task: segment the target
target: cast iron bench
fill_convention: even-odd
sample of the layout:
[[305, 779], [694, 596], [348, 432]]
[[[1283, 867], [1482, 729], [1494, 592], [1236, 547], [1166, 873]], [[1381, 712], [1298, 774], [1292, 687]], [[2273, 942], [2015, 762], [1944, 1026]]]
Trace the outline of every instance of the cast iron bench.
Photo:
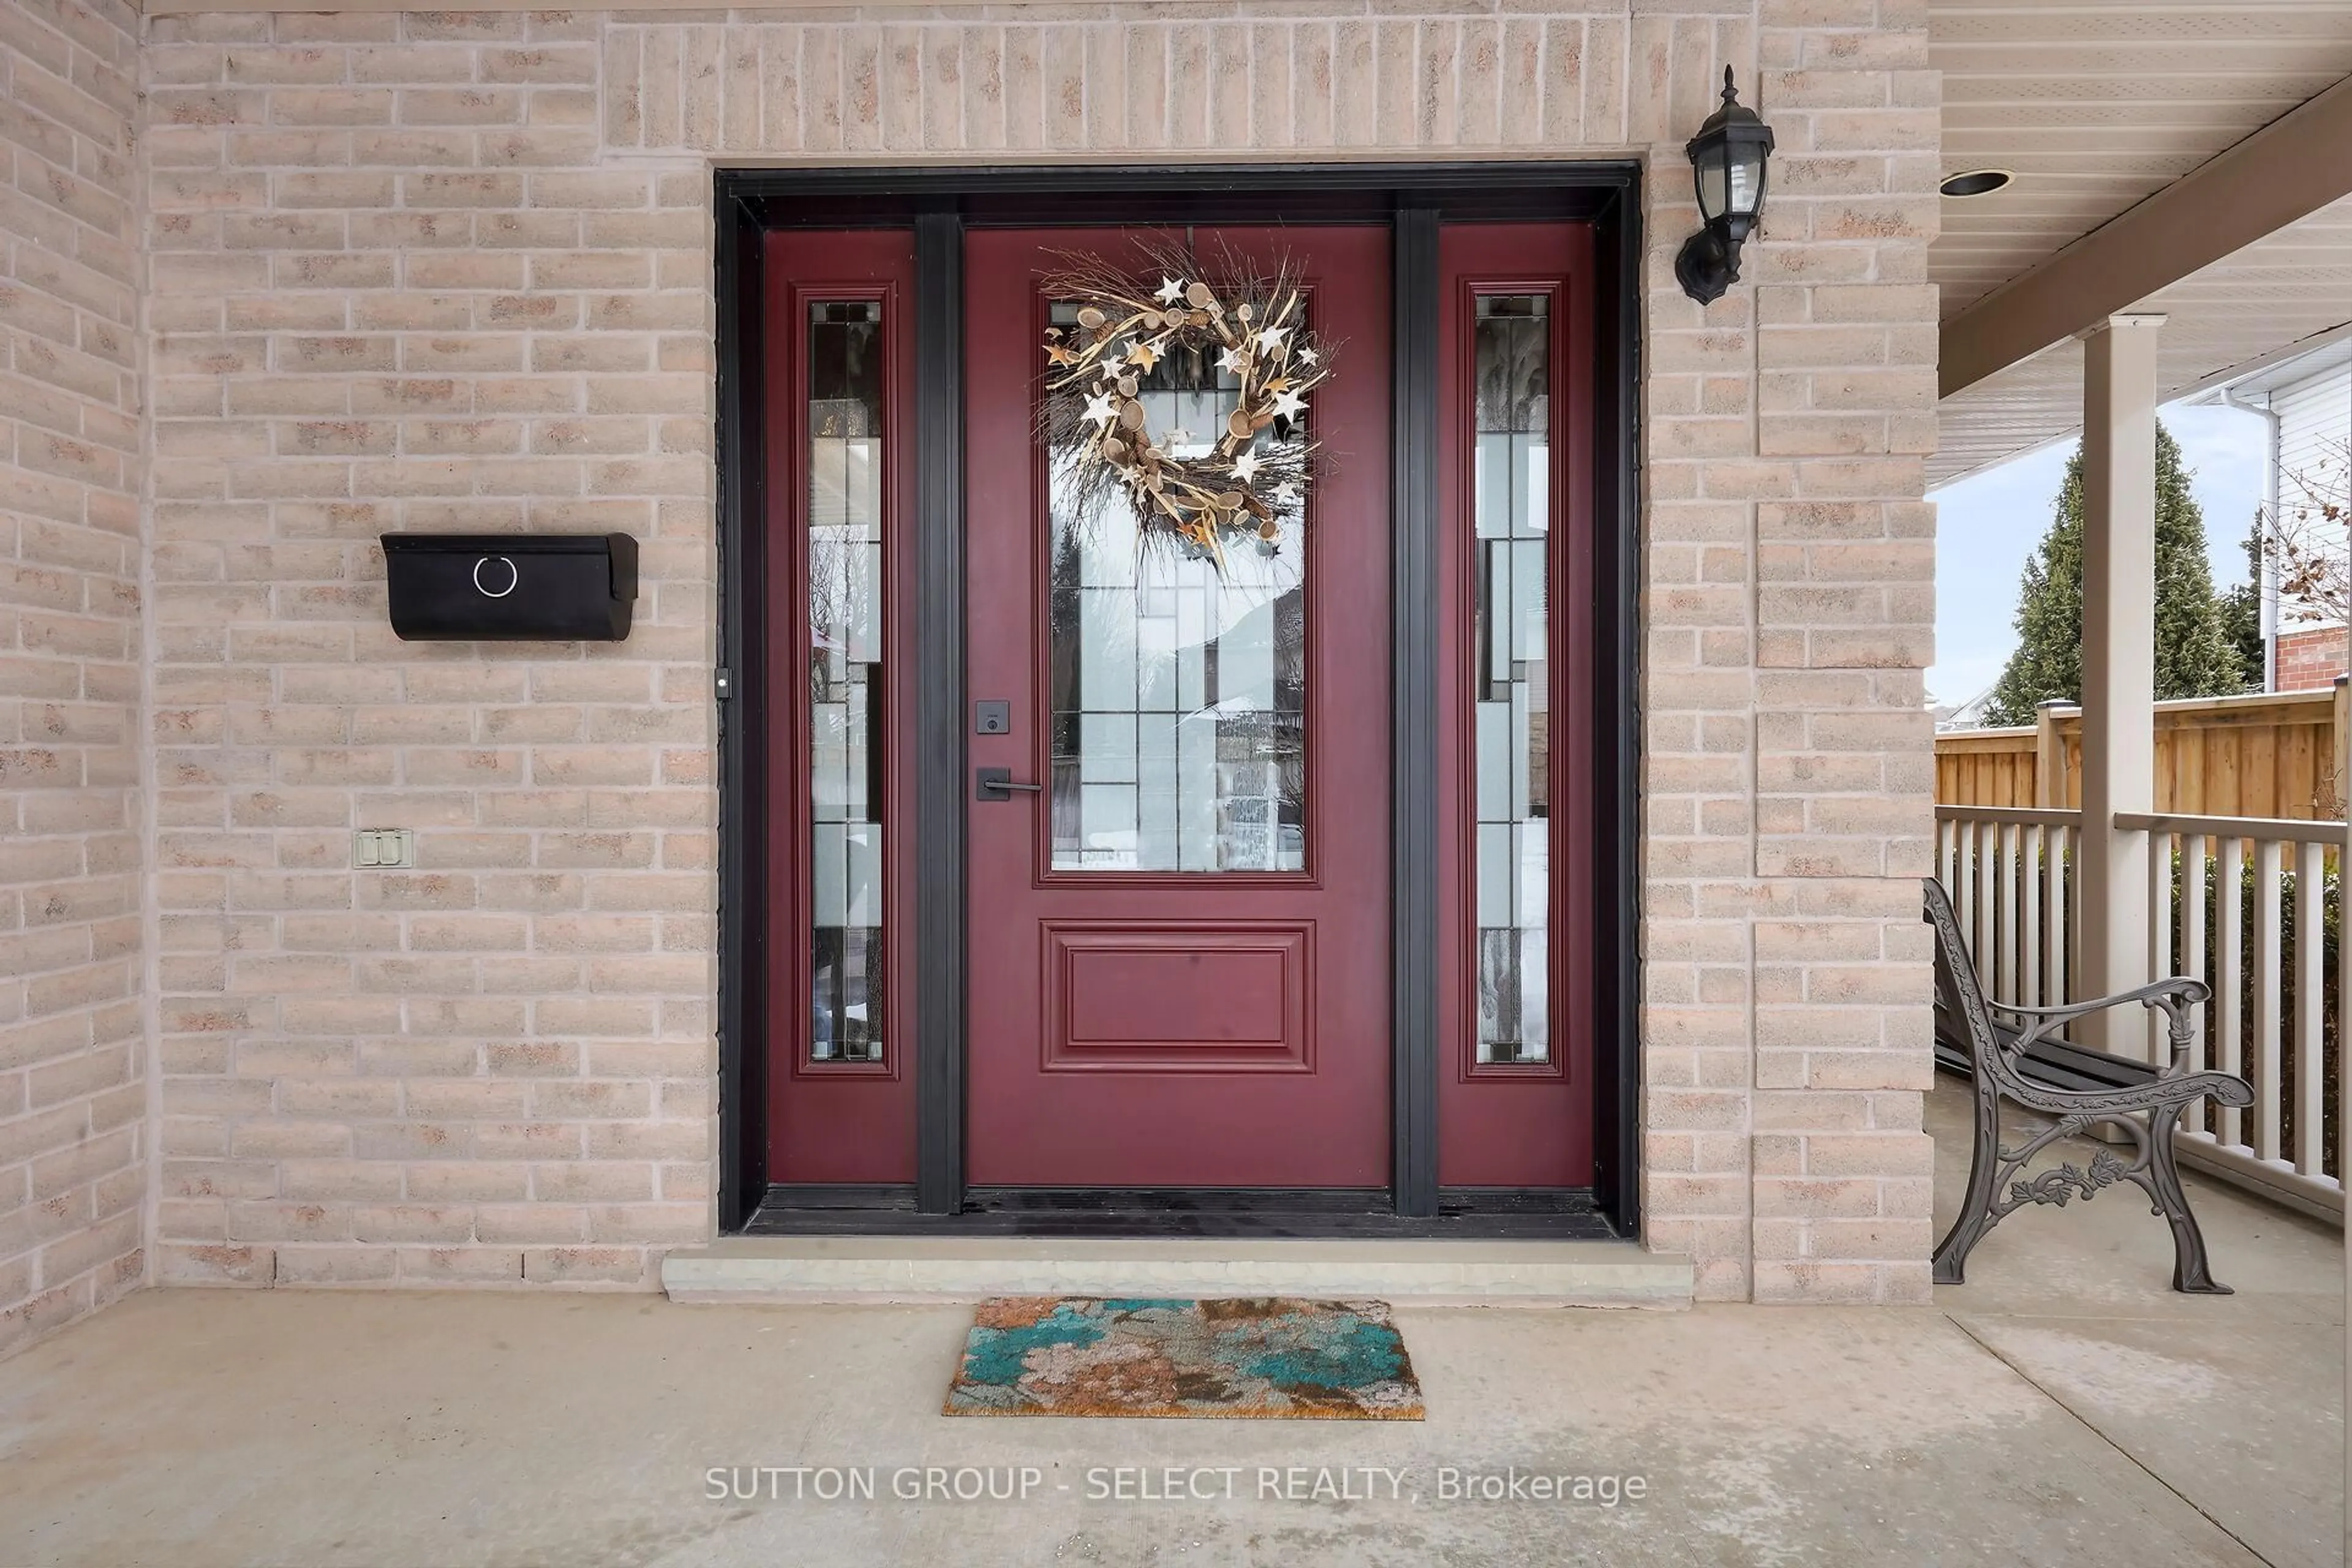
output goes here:
[[[2138, 1184], [2169, 1224], [2175, 1243], [2174, 1289], [2193, 1293], [2229, 1294], [2210, 1276], [2205, 1247], [2179, 1178], [2175, 1145], [2179, 1119], [2188, 1106], [2207, 1096], [2230, 1107], [2251, 1105], [2253, 1092], [2244, 1079], [2216, 1071], [2187, 1071], [2192, 1013], [2212, 994], [2204, 982], [2176, 976], [2112, 997], [2051, 1008], [2021, 1007], [1987, 1002], [1948, 898], [1938, 881], [1925, 881], [1925, 917], [1937, 938], [1936, 1031], [1938, 1065], [1970, 1073], [1974, 1086], [1975, 1126], [1970, 1173], [1961, 1212], [1933, 1254], [1933, 1279], [1939, 1284], [1961, 1284], [1967, 1255], [2002, 1218], [2028, 1203], [2063, 1205], [2077, 1193], [2086, 1200], [2118, 1179]], [[2070, 1043], [2056, 1033], [2072, 1020], [2134, 1002], [2166, 1013], [2172, 1060], [2162, 1068]], [[2068, 1162], [2027, 1180], [2024, 1168], [2049, 1145], [2099, 1121], [2124, 1129], [2137, 1151], [2129, 1163], [2102, 1146], [2084, 1170]], [[2004, 1098], [2058, 1120], [2012, 1151], [2000, 1145], [2000, 1107]], [[1996, 1014], [2019, 1020], [2015, 1026], [1995, 1020]]]

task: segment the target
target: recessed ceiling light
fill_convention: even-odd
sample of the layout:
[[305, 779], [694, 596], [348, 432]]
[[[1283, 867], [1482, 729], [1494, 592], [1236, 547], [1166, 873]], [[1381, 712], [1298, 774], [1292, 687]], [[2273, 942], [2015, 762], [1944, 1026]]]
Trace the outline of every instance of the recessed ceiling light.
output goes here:
[[1947, 197], [1964, 198], [1986, 195], [2003, 189], [2012, 183], [2015, 175], [2010, 171], [1996, 169], [1984, 169], [1954, 174], [1942, 180], [1940, 193]]

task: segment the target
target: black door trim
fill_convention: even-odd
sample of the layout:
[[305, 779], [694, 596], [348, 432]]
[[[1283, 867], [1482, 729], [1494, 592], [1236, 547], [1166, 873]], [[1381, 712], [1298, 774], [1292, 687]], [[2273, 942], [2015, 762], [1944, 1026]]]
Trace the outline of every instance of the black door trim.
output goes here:
[[719, 499], [718, 669], [714, 678], [719, 787], [718, 1220], [721, 1232], [740, 1231], [751, 1217], [767, 1184], [761, 1109], [766, 1104], [766, 1054], [751, 1021], [766, 1017], [766, 911], [753, 871], [764, 862], [764, 753], [757, 740], [767, 732], [758, 632], [762, 617], [749, 594], [762, 578], [763, 534], [756, 521], [764, 514], [761, 387], [761, 225], [721, 179], [717, 195], [715, 239], [718, 429], [715, 447]]
[[1401, 207], [1394, 216], [1392, 384], [1394, 393], [1391, 606], [1391, 885], [1393, 1204], [1398, 1215], [1426, 1217], [1438, 1214], [1439, 933], [1438, 673], [1443, 653], [1440, 584], [1441, 494], [1437, 468], [1441, 361], [1440, 212], [1432, 205]]
[[917, 1108], [917, 1209], [928, 1215], [956, 1214], [963, 1205], [965, 951], [965, 684], [962, 223], [955, 211], [921, 213], [916, 219], [916, 384], [914, 389], [916, 671], [915, 841], [920, 895], [914, 920]]
[[[916, 826], [922, 896], [914, 921], [918, 1166], [911, 1195], [906, 1187], [808, 1189], [812, 1225], [876, 1230], [1002, 1224], [1008, 1195], [969, 1192], [963, 1173], [965, 941], [961, 239], [966, 227], [1067, 223], [1383, 223], [1394, 226], [1396, 395], [1392, 760], [1394, 1146], [1391, 1212], [1375, 1217], [1381, 1234], [1460, 1234], [1463, 1220], [1496, 1213], [1556, 1235], [1635, 1234], [1639, 1217], [1637, 359], [1642, 243], [1637, 164], [1601, 163], [719, 170], [715, 216], [719, 336], [719, 1226], [726, 1233], [793, 1228], [794, 1190], [764, 1181], [765, 908], [754, 873], [762, 861], [762, 642], [769, 611], [750, 590], [760, 579], [759, 336], [761, 232], [772, 227], [909, 227], [917, 246], [916, 520]], [[1597, 1184], [1589, 1196], [1440, 1192], [1437, 1177], [1437, 842], [1433, 721], [1437, 642], [1437, 236], [1441, 223], [1549, 219], [1593, 221], [1603, 258], [1598, 479], [1603, 630], [1613, 658], [1592, 764], [1617, 876], [1601, 969], [1608, 1033], [1596, 1055]], [[1120, 1226], [1181, 1232], [1213, 1194], [1138, 1194], [1116, 1209]], [[1285, 1219], [1289, 1234], [1365, 1234], [1366, 1215], [1328, 1207]]]
[[1600, 811], [1597, 828], [1614, 860], [1616, 918], [1601, 939], [1600, 1016], [1613, 1025], [1614, 1036], [1596, 1050], [1596, 1204], [1622, 1235], [1638, 1235], [1641, 1216], [1640, 1018], [1641, 656], [1639, 479], [1640, 284], [1644, 262], [1638, 186], [1628, 184], [1598, 226], [1601, 336], [1598, 343], [1601, 430], [1597, 433], [1595, 514], [1601, 521], [1596, 577], [1601, 587], [1601, 643], [1611, 651], [1610, 689], [1598, 707], [1605, 738], [1591, 758]]

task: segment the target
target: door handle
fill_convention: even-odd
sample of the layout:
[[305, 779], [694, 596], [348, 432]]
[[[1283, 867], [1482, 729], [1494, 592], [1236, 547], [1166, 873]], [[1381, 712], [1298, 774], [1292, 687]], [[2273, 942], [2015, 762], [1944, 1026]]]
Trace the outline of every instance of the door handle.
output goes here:
[[1011, 777], [1011, 769], [1004, 767], [982, 767], [975, 770], [974, 799], [984, 802], [1010, 800], [1012, 791], [1043, 793], [1042, 784], [1013, 781]]

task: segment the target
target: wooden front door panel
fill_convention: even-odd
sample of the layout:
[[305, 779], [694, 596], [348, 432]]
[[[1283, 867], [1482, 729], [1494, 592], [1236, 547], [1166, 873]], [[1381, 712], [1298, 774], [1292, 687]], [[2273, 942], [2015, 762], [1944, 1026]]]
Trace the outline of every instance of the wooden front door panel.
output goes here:
[[970, 761], [1042, 789], [969, 805], [967, 1179], [981, 1187], [1384, 1188], [1390, 1180], [1389, 895], [1390, 234], [1382, 227], [1208, 230], [1189, 236], [1195, 256], [1239, 255], [1267, 269], [1287, 261], [1306, 275], [1313, 331], [1339, 358], [1307, 416], [1328, 459], [1297, 537], [1232, 577], [1202, 579], [1203, 563], [1126, 564], [1119, 542], [1055, 521], [1049, 462], [1034, 431], [1049, 310], [1039, 283], [1065, 252], [1143, 261], [1133, 230], [972, 231], [966, 247], [968, 696], [1010, 703], [1010, 729], [970, 737]]

